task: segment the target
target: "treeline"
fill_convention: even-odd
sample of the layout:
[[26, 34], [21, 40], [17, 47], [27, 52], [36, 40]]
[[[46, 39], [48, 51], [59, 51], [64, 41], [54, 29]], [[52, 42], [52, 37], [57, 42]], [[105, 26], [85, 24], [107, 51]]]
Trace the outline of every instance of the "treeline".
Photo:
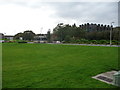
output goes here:
[[[47, 42], [48, 39], [48, 42], [50, 37], [49, 36], [48, 34], [36, 34], [31, 30], [27, 30], [22, 33], [18, 33], [14, 36], [14, 40], [21, 41], [30, 41], [33, 42], [31, 41], [41, 42], [39, 41], [43, 42]], [[48, 38], [48, 37], [49, 37], [49, 38]]]
[[34, 36], [36, 35], [33, 31], [29, 30], [26, 31], [22, 32], [24, 33], [17, 33], [14, 37], [15, 40], [19, 40], [21, 38], [24, 40], [30, 40], [28, 41], [34, 40]]
[[82, 39], [89, 40], [110, 40], [110, 30], [112, 30], [112, 40], [114, 40], [119, 41], [120, 37], [120, 27], [113, 28], [113, 26], [106, 25], [100, 24], [102, 25], [98, 24], [89, 24], [89, 23], [82, 25], [84, 24], [77, 26], [76, 25], [76, 24], [71, 25], [67, 24], [59, 23], [61, 24], [59, 24], [53, 29], [53, 33], [51, 39], [51, 40], [55, 41], [68, 42], [75, 40], [84, 40]]

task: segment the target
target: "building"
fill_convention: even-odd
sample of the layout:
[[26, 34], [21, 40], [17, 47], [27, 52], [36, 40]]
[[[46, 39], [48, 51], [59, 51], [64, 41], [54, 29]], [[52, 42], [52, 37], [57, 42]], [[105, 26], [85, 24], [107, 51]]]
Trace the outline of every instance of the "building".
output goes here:
[[34, 42], [45, 43], [47, 42], [47, 34], [36, 34], [34, 37]]
[[14, 38], [14, 36], [10, 35], [6, 35], [5, 34], [4, 39], [11, 40], [15, 39]]
[[4, 39], [4, 34], [2, 33], [0, 33], [0, 40]]

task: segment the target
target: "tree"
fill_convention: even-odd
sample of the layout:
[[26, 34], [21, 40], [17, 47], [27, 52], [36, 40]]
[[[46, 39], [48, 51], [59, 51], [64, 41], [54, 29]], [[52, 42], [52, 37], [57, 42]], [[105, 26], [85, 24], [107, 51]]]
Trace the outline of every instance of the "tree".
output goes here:
[[30, 40], [28, 41], [34, 40], [35, 33], [31, 31], [27, 30], [28, 31], [24, 31], [23, 36], [23, 40]]
[[[112, 28], [108, 25], [98, 24], [99, 25], [95, 24], [89, 24], [89, 23], [82, 25], [84, 24], [78, 26], [80, 27], [77, 27], [76, 24], [71, 25], [67, 24], [64, 25], [62, 22], [62, 24], [58, 24], [53, 30], [53, 34], [52, 35], [56, 38], [53, 40], [66, 41], [70, 39], [74, 38], [74, 40], [82, 39], [93, 40], [109, 40], [109, 34], [111, 29], [109, 28]], [[116, 29], [113, 30], [112, 35], [112, 40], [118, 40], [120, 37], [119, 38], [120, 34], [120, 29], [119, 31], [117, 27]]]
[[14, 36], [14, 40], [15, 39], [19, 40], [21, 36], [22, 37], [23, 37], [23, 33], [18, 33]]
[[49, 44], [51, 41], [51, 39], [50, 28], [47, 33], [47, 40]]
[[67, 28], [66, 27], [63, 23], [61, 25], [61, 23], [57, 25], [53, 30], [53, 35], [56, 36], [55, 40], [62, 41], [64, 40], [66, 33]]
[[71, 39], [69, 35], [66, 35], [65, 40], [65, 42], [70, 42]]

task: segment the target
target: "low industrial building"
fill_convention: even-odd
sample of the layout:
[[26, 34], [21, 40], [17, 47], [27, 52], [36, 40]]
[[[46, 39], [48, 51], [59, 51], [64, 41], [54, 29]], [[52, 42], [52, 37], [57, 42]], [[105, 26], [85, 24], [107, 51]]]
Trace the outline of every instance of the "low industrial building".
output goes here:
[[47, 41], [47, 34], [36, 34], [34, 37], [34, 42], [39, 43], [46, 43]]
[[14, 36], [10, 35], [6, 35], [5, 34], [4, 39], [11, 40], [15, 39], [14, 38]]

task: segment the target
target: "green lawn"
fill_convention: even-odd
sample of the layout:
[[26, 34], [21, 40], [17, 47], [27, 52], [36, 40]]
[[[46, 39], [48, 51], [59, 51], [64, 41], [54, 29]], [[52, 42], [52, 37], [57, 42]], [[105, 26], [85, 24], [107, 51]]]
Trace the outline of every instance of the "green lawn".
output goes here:
[[108, 47], [92, 46], [88, 46], [68, 45], [62, 45], [42, 44], [25, 44], [5, 43], [2, 45], [2, 49], [3, 73], [3, 88], [111, 88], [116, 87], [91, 78], [93, 76], [100, 73], [112, 70], [118, 70], [118, 48], [116, 47]]

